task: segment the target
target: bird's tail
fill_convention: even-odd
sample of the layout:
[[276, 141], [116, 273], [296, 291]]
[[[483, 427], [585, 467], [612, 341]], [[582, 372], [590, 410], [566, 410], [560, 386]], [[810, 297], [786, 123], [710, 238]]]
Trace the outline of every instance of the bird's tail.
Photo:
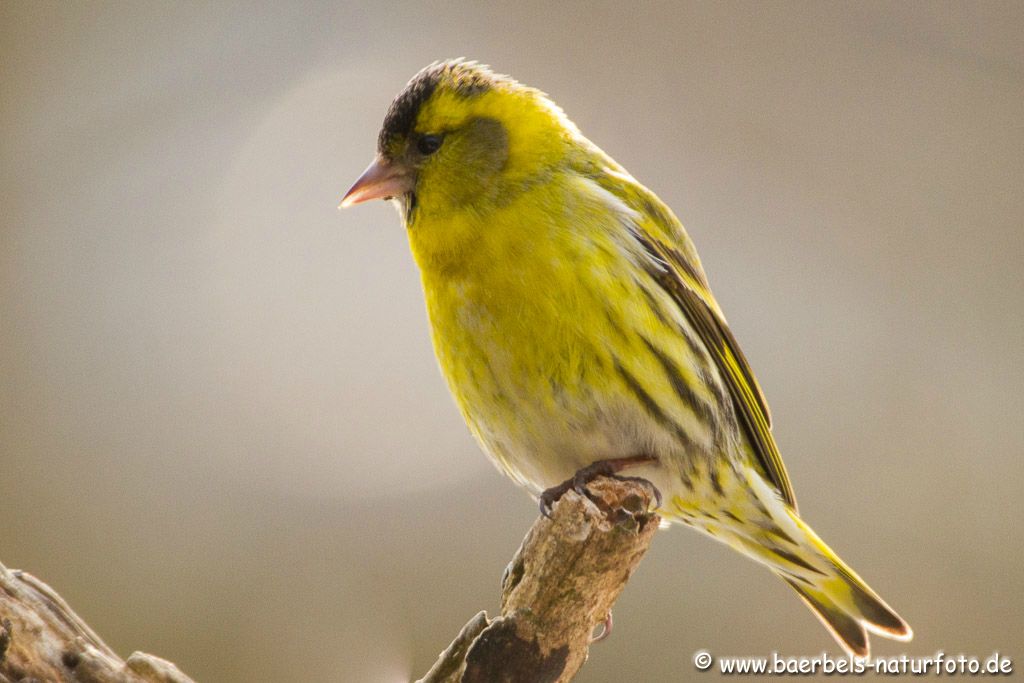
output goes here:
[[785, 503], [758, 472], [748, 471], [743, 474], [718, 477], [725, 496], [718, 499], [729, 504], [717, 514], [707, 514], [708, 499], [699, 504], [673, 496], [671, 514], [675, 513], [681, 521], [702, 530], [768, 567], [793, 587], [800, 596], [848, 653], [860, 657], [869, 655], [868, 632], [898, 640], [911, 640], [912, 632], [908, 624], [871, 589], [860, 577], [841, 560], [799, 516], [795, 509]]
[[798, 527], [802, 529], [819, 559], [813, 572], [794, 573], [790, 567], [772, 567], [779, 576], [789, 583], [848, 653], [861, 657], [869, 655], [868, 631], [883, 637], [904, 641], [910, 640], [913, 634], [908, 624], [823, 542], [814, 532], [793, 513]]

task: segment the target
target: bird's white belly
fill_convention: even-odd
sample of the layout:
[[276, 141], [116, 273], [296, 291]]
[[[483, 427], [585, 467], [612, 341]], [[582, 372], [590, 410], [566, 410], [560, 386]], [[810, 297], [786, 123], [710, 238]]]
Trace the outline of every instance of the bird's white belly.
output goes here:
[[552, 405], [545, 400], [522, 395], [512, 400], [513, 410], [499, 415], [492, 411], [478, 411], [471, 405], [464, 411], [469, 425], [484, 449], [502, 471], [536, 494], [569, 478], [578, 470], [597, 461], [651, 454], [668, 465], [645, 465], [625, 473], [662, 482], [671, 491], [665, 475], [679, 459], [679, 445], [634, 402], [622, 396], [600, 394], [590, 387], [573, 393], [574, 399]]

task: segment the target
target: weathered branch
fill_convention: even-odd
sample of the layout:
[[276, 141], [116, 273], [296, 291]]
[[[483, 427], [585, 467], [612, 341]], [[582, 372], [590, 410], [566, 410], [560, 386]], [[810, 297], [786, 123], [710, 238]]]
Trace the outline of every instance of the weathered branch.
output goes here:
[[84, 621], [80, 619], [60, 596], [44, 582], [25, 572], [7, 569], [0, 563], [0, 683], [38, 682], [113, 683], [195, 683], [171, 662], [136, 651], [125, 661], [121, 660]]
[[645, 553], [658, 526], [658, 518], [648, 511], [652, 504], [650, 487], [638, 482], [599, 478], [587, 486], [597, 504], [570, 490], [556, 505], [551, 519], [540, 517], [530, 530], [503, 576], [501, 616], [489, 621], [483, 611], [474, 616], [419, 683], [549, 683], [570, 681], [586, 660], [595, 628], [604, 622], [612, 606]]

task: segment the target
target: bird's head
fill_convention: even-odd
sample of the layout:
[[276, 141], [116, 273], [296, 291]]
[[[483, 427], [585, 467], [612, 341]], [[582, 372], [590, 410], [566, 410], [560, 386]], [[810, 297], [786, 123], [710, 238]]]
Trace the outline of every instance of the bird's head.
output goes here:
[[438, 213], [469, 208], [479, 211], [513, 195], [557, 166], [578, 135], [577, 129], [545, 95], [471, 61], [453, 60], [431, 64], [417, 74], [391, 104], [378, 137], [377, 157], [342, 199], [342, 207], [374, 199], [398, 199], [408, 222], [417, 211]]

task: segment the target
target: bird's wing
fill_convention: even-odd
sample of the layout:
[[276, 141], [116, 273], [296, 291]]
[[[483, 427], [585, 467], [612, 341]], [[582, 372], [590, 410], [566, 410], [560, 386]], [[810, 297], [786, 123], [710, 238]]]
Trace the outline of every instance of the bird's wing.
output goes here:
[[756, 455], [772, 483], [777, 487], [783, 498], [795, 511], [796, 501], [792, 486], [771, 431], [771, 417], [765, 397], [750, 367], [711, 292], [693, 246], [678, 220], [656, 196], [630, 177], [612, 173], [610, 184], [604, 185], [637, 212], [638, 219], [633, 223], [633, 235], [651, 257], [650, 274], [675, 300], [696, 330], [725, 378]]

